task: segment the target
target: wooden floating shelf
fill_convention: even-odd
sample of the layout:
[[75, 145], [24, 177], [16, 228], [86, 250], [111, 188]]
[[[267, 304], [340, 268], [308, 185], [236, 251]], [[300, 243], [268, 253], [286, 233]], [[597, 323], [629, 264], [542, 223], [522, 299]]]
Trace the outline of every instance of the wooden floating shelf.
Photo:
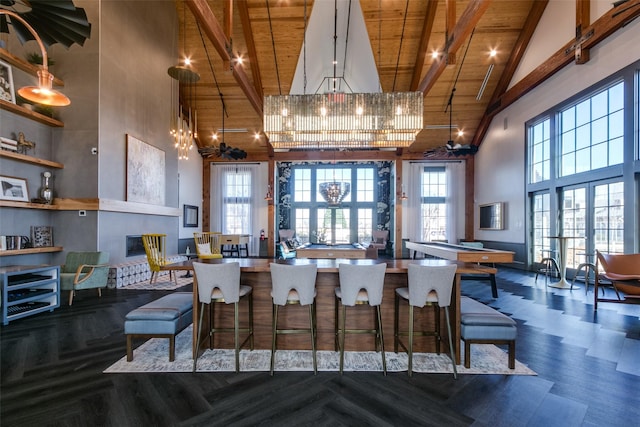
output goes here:
[[83, 199], [63, 198], [55, 198], [52, 205], [16, 201], [0, 200], [0, 207], [8, 207], [30, 209], [52, 210], [63, 211], [83, 210], [90, 211], [103, 211], [152, 215], [179, 217], [181, 213], [178, 208], [131, 202], [107, 199], [87, 198]]
[[8, 207], [29, 209], [52, 210], [57, 210], [57, 206], [53, 205], [36, 203], [16, 201], [4, 200], [0, 200], [0, 207]]
[[[37, 73], [40, 69], [40, 67], [18, 57], [10, 53], [4, 48], [0, 48], [0, 59], [3, 59], [7, 62], [13, 66], [22, 70], [32, 75], [37, 77]], [[64, 82], [60, 79], [54, 76], [53, 84], [57, 86], [64, 86]]]
[[47, 253], [56, 252], [61, 252], [63, 249], [63, 247], [57, 246], [53, 246], [51, 247], [46, 247], [30, 248], [15, 250], [8, 250], [0, 251], [0, 256], [24, 255], [29, 254]]
[[41, 114], [20, 106], [4, 100], [0, 100], [0, 109], [12, 112], [22, 116], [41, 123], [53, 127], [64, 127], [64, 123], [58, 120]]
[[61, 163], [43, 159], [38, 158], [11, 151], [5, 150], [0, 150], [0, 157], [5, 157], [10, 158], [14, 160], [32, 164], [42, 166], [56, 168], [61, 169], [65, 166]]

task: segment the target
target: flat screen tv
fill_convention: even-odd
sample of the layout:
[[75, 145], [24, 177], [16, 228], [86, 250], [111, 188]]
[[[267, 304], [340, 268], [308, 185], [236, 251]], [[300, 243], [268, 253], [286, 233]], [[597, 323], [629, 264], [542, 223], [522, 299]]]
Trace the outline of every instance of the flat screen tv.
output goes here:
[[504, 229], [504, 203], [499, 202], [497, 203], [493, 203], [480, 205], [480, 217], [479, 228], [486, 230], [500, 230]]

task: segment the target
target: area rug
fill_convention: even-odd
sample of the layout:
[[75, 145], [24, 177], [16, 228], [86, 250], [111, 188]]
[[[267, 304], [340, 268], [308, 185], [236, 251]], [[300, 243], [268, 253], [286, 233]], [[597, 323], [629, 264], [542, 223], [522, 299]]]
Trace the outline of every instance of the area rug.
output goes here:
[[[176, 337], [176, 359], [173, 363], [168, 361], [168, 339], [150, 339], [135, 350], [133, 362], [127, 362], [125, 356], [103, 372], [108, 373], [192, 372], [193, 362], [191, 346], [192, 338], [191, 325]], [[459, 374], [467, 374], [538, 375], [521, 362], [516, 361], [516, 367], [512, 370], [508, 368], [508, 355], [501, 349], [493, 345], [472, 345], [471, 369], [468, 369], [461, 365], [456, 366]], [[198, 359], [197, 372], [235, 372], [234, 350], [225, 349], [206, 349]], [[277, 350], [275, 371], [313, 371], [311, 351]], [[448, 356], [444, 354], [414, 353], [413, 371], [421, 373], [452, 373], [453, 369]], [[382, 371], [382, 363], [380, 354], [373, 351], [357, 352], [345, 352], [345, 371]], [[240, 354], [240, 370], [245, 372], [254, 371], [270, 371], [270, 350], [242, 350]], [[317, 351], [318, 371], [339, 371], [339, 353], [331, 351]], [[392, 372], [407, 371], [407, 353], [386, 352], [387, 371]]]
[[174, 281], [169, 279], [169, 275], [161, 275], [154, 284], [149, 284], [149, 279], [136, 283], [121, 287], [120, 289], [129, 290], [174, 290], [193, 283], [193, 277], [184, 278], [184, 272], [179, 272], [177, 276], [177, 286]]

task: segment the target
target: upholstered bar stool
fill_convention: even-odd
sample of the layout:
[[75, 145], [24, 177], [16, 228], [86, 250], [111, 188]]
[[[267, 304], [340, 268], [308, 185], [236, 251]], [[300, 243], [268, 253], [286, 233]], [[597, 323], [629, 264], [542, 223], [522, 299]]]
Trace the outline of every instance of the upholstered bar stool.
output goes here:
[[[375, 335], [376, 351], [380, 348], [384, 375], [386, 375], [386, 362], [383, 338], [383, 332], [380, 306], [382, 301], [386, 263], [365, 265], [341, 264], [339, 266], [339, 273], [340, 287], [335, 289], [335, 327], [336, 345], [340, 352], [340, 373], [343, 374], [345, 341], [345, 334], [359, 334], [366, 333]], [[346, 329], [346, 320], [347, 306], [351, 307], [364, 304], [376, 308], [375, 324], [374, 329]], [[342, 303], [342, 317], [339, 316], [339, 303]]]
[[[214, 333], [225, 332], [234, 332], [235, 357], [235, 370], [239, 373], [239, 350], [249, 341], [251, 350], [253, 350], [254, 343], [253, 330], [253, 310], [252, 287], [240, 284], [240, 267], [238, 262], [219, 264], [210, 264], [193, 262], [195, 282], [198, 290], [198, 296], [200, 303], [200, 313], [198, 327], [198, 332], [202, 331], [202, 324], [205, 304], [209, 306], [209, 328], [208, 337], [213, 344]], [[234, 328], [215, 328], [214, 303], [234, 304]], [[246, 297], [248, 301], [248, 328], [239, 328], [239, 300]], [[193, 367], [193, 371], [196, 371], [198, 355], [201, 341], [198, 336]], [[248, 334], [244, 341], [240, 344], [239, 337], [240, 331]]]
[[[449, 311], [452, 291], [457, 265], [434, 266], [414, 264], [408, 264], [408, 288], [396, 288], [395, 297], [394, 342], [394, 350], [397, 354], [399, 344], [408, 354], [408, 375], [412, 376], [413, 356], [413, 338], [417, 335], [436, 336], [436, 350], [439, 354], [441, 335], [439, 321], [440, 314], [439, 309], [444, 307], [447, 328], [451, 361], [453, 366], [454, 378], [457, 378], [457, 371], [455, 361], [455, 350], [453, 345]], [[436, 306], [435, 315], [435, 323], [436, 327], [434, 331], [414, 331], [414, 307], [422, 308], [426, 305], [432, 305]], [[408, 332], [400, 332], [399, 327], [399, 318], [400, 300], [408, 301], [409, 314], [408, 325]], [[401, 336], [408, 336], [408, 346], [404, 345], [400, 339]]]
[[[277, 344], [277, 336], [281, 334], [295, 334], [308, 333], [311, 337], [311, 342], [314, 374], [317, 374], [316, 342], [317, 336], [316, 309], [315, 304], [316, 290], [315, 285], [317, 273], [317, 264], [293, 265], [270, 263], [270, 268], [272, 283], [272, 290], [271, 294], [273, 302], [272, 321], [272, 346], [270, 368], [270, 374], [274, 375], [275, 355]], [[309, 328], [278, 329], [278, 319], [279, 307], [293, 304], [309, 307]]]

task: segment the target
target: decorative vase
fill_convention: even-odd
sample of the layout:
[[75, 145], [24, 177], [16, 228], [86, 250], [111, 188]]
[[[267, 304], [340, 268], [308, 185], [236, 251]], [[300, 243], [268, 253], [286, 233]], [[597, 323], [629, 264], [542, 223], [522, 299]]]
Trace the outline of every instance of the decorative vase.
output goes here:
[[43, 172], [43, 186], [40, 192], [40, 197], [44, 200], [46, 204], [51, 204], [53, 200], [53, 190], [50, 183], [50, 179], [52, 176], [51, 172]]

